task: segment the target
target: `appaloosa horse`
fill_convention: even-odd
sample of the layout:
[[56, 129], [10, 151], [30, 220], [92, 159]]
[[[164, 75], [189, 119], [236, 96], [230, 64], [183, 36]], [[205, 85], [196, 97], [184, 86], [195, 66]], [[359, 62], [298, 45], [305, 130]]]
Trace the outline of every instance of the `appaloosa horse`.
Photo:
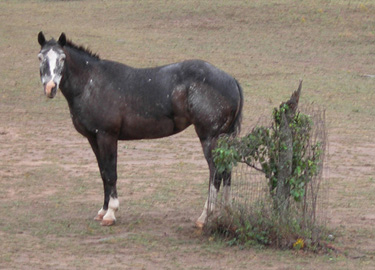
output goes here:
[[117, 62], [102, 60], [96, 54], [67, 40], [63, 32], [57, 42], [53, 39], [47, 41], [42, 31], [37, 36], [41, 49], [38, 56], [40, 61], [40, 75], [46, 96], [52, 98], [56, 95], [57, 89], [60, 88], [68, 103], [73, 123], [77, 131], [87, 138], [96, 156], [104, 186], [104, 203], [94, 220], [100, 220], [102, 225], [113, 225], [116, 219], [115, 214], [119, 207], [116, 185], [117, 177], [117, 148], [118, 140], [130, 140], [159, 138], [169, 136], [180, 132], [193, 124], [200, 140], [210, 173], [209, 184], [209, 194], [202, 214], [195, 224], [201, 228], [206, 221], [207, 213], [213, 210], [222, 179], [224, 187], [224, 198], [229, 201], [231, 173], [217, 174], [211, 153], [220, 134], [237, 134], [240, 128], [241, 115], [243, 103], [243, 94], [240, 86], [234, 78], [208, 63], [200, 60], [190, 60], [159, 67], [138, 69]]

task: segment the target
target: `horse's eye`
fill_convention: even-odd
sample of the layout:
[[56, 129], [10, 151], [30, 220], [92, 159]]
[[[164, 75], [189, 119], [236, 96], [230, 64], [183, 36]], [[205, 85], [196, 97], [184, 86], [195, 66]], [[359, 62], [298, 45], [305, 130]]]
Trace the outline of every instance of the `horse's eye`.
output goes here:
[[66, 56], [65, 55], [61, 55], [59, 58], [60, 63], [61, 62], [64, 62], [66, 58]]
[[43, 54], [39, 53], [38, 56], [39, 61], [42, 62], [44, 58]]

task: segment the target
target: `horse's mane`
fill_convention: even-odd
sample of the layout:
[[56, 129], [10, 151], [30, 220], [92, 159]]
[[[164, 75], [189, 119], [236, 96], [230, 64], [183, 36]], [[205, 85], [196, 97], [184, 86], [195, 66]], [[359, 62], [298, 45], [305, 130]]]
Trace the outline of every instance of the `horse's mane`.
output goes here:
[[77, 45], [72, 42], [71, 40], [67, 40], [65, 46], [69, 47], [85, 54], [88, 56], [95, 58], [98, 60], [100, 60], [100, 58], [98, 54], [97, 53], [93, 53], [89, 48], [82, 46]]

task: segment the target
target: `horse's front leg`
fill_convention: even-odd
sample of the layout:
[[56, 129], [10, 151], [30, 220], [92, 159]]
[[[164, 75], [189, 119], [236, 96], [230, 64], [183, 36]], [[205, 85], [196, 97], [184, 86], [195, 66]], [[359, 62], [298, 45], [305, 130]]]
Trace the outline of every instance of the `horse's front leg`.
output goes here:
[[104, 133], [99, 132], [95, 138], [89, 138], [89, 141], [95, 154], [97, 158], [98, 163], [100, 172], [102, 178], [104, 190], [104, 200], [103, 207], [99, 211], [95, 219], [96, 220], [101, 221], [101, 225], [105, 226], [109, 226], [114, 224], [116, 220], [115, 213], [119, 207], [119, 201], [118, 201], [116, 185], [117, 179], [117, 138]]

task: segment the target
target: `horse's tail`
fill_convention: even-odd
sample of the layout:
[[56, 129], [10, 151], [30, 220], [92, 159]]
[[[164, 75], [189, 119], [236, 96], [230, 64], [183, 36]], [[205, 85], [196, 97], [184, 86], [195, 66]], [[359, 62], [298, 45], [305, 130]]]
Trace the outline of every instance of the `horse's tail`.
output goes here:
[[244, 103], [243, 92], [242, 88], [237, 80], [235, 80], [239, 94], [239, 100], [235, 116], [233, 121], [231, 125], [228, 133], [235, 137], [236, 136], [240, 133], [241, 129], [242, 114], [243, 104]]

